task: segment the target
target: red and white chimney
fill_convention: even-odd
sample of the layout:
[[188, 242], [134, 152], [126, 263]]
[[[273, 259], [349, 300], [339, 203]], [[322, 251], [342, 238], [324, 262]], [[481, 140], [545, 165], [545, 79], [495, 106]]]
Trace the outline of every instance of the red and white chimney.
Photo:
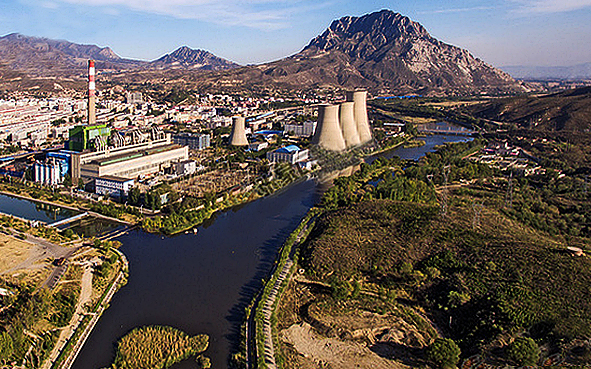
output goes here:
[[95, 89], [95, 60], [89, 60], [88, 65], [88, 125], [94, 125], [96, 122], [96, 115], [95, 98], [96, 94]]

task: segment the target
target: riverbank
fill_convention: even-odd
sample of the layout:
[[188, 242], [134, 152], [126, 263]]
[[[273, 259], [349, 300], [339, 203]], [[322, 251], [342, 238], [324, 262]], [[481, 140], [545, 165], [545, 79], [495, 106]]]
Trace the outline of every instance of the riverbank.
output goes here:
[[72, 327], [70, 337], [61, 342], [61, 346], [56, 346], [52, 354], [43, 367], [43, 369], [70, 369], [85, 343], [95, 327], [103, 313], [108, 308], [112, 298], [119, 289], [126, 284], [126, 280], [129, 272], [129, 264], [124, 254], [118, 250], [112, 248], [112, 251], [118, 255], [118, 262], [121, 263], [117, 277], [113, 280], [95, 305], [85, 313], [80, 315], [74, 322], [74, 327]]
[[[81, 238], [73, 234], [63, 234], [56, 229], [39, 224], [32, 226], [30, 220], [23, 220], [10, 215], [0, 215], [1, 233], [3, 248], [0, 260], [0, 281], [6, 294], [3, 298], [3, 320], [0, 328], [10, 334], [10, 342], [3, 342], [3, 358], [30, 368], [64, 368], [63, 364], [55, 367], [60, 352], [65, 352], [70, 345], [83, 344], [78, 339], [90, 316], [99, 316], [102, 310], [88, 310], [87, 305], [92, 304], [100, 298], [105, 309], [115, 291], [106, 289], [107, 296], [99, 297], [105, 283], [114, 283], [117, 287], [122, 284], [121, 275], [117, 276], [114, 269], [127, 275], [127, 260], [113, 248], [118, 244], [112, 241], [93, 243], [93, 239]], [[110, 259], [109, 248], [112, 254], [120, 255], [117, 262]], [[115, 263], [123, 263], [124, 267], [114, 267]]]

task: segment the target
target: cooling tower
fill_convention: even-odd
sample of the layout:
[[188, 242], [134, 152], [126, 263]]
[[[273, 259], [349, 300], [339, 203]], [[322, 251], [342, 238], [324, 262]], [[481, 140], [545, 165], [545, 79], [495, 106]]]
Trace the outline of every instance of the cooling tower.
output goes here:
[[88, 112], [88, 125], [94, 125], [96, 122], [95, 91], [95, 60], [89, 60], [88, 63], [88, 108], [87, 106]]
[[338, 115], [339, 109], [339, 105], [320, 105], [318, 112], [318, 125], [315, 134], [311, 142], [331, 151], [343, 151], [347, 148], [340, 128]]
[[248, 146], [248, 141], [246, 136], [245, 127], [245, 118], [240, 116], [234, 116], [233, 118], [232, 131], [230, 137], [230, 145], [235, 146]]
[[357, 127], [360, 143], [363, 144], [370, 141], [372, 137], [368, 119], [366, 102], [367, 96], [367, 91], [363, 90], [359, 91], [348, 91], [346, 95], [347, 95], [347, 102], [354, 102], [354, 116]]
[[340, 125], [342, 132], [347, 148], [351, 148], [360, 144], [360, 139], [358, 133], [357, 128], [354, 117], [354, 102], [345, 102], [340, 105], [339, 117], [340, 119]]

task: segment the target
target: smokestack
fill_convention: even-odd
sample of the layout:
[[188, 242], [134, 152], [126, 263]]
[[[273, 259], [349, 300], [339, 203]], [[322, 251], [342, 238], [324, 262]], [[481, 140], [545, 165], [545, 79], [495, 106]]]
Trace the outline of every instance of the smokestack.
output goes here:
[[371, 141], [372, 137], [368, 119], [366, 102], [367, 96], [367, 91], [363, 90], [356, 91], [349, 91], [346, 93], [347, 101], [350, 102], [354, 102], [354, 116], [361, 145], [362, 144]]
[[232, 131], [230, 137], [230, 145], [235, 146], [244, 146], [248, 145], [248, 141], [246, 136], [245, 127], [245, 118], [241, 116], [234, 116], [233, 118]]
[[340, 125], [342, 132], [347, 148], [351, 148], [360, 144], [360, 141], [354, 117], [354, 102], [345, 102], [341, 103], [339, 112], [340, 118]]
[[320, 105], [318, 112], [318, 125], [315, 134], [311, 142], [331, 151], [344, 151], [346, 147], [345, 141], [340, 127], [338, 115], [339, 109], [339, 105]]
[[95, 60], [89, 60], [88, 63], [88, 125], [94, 125], [96, 122], [95, 92]]

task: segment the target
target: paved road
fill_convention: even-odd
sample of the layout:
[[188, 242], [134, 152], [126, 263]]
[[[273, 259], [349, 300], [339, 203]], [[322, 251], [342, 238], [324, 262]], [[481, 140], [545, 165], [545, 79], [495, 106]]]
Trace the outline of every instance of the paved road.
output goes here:
[[274, 310], [274, 305], [280, 288], [286, 279], [291, 278], [292, 274], [293, 259], [293, 255], [300, 243], [303, 236], [311, 223], [310, 219], [304, 228], [299, 232], [293, 246], [289, 257], [282, 268], [278, 277], [271, 291], [269, 296], [264, 303], [262, 311], [264, 316], [263, 331], [265, 339], [264, 352], [264, 359], [266, 364], [269, 369], [277, 369], [274, 350], [272, 324], [271, 320]]

